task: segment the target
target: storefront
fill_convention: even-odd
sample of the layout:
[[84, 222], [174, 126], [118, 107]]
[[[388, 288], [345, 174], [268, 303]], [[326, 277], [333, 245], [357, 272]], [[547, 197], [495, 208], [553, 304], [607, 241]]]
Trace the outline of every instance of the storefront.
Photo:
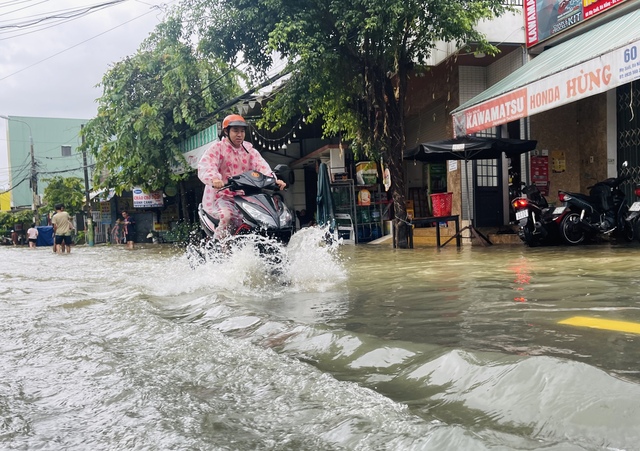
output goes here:
[[[640, 122], [637, 117], [640, 95], [636, 82], [640, 76], [640, 13], [638, 1], [603, 2], [595, 1], [586, 6], [579, 4], [580, 9], [558, 10], [552, 20], [544, 22], [551, 27], [551, 32], [541, 25], [547, 0], [526, 2], [527, 37], [531, 53], [542, 52], [525, 65], [456, 109], [452, 112], [455, 135], [462, 136], [521, 120], [526, 124], [527, 137], [538, 141], [537, 153], [529, 168], [529, 179], [533, 178], [536, 167], [547, 165], [546, 173], [551, 203], [555, 201], [558, 188], [585, 192], [588, 185], [617, 173], [623, 160], [628, 162], [633, 175], [639, 173]], [[632, 181], [626, 189], [631, 190]]]

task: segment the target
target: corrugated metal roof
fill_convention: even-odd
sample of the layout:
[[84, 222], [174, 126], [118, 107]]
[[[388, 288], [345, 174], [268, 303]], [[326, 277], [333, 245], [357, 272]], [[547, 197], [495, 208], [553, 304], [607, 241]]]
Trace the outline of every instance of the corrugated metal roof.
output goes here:
[[537, 57], [478, 95], [453, 110], [451, 114], [456, 113], [493, 98], [499, 96], [575, 66], [629, 44], [640, 39], [640, 9], [628, 14], [580, 35], [543, 52]]

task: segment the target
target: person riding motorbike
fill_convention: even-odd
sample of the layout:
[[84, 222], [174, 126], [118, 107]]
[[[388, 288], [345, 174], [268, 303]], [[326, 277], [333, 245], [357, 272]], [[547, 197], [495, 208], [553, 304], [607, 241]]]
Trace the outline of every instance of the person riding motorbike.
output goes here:
[[[233, 228], [237, 227], [242, 221], [242, 217], [234, 201], [233, 196], [238, 194], [222, 188], [230, 177], [252, 170], [278, 178], [269, 165], [251, 143], [244, 140], [249, 125], [241, 115], [233, 114], [225, 117], [222, 124], [222, 130], [219, 141], [213, 144], [202, 156], [198, 165], [198, 177], [205, 185], [202, 204], [204, 210], [219, 221], [218, 226], [215, 231], [214, 238], [218, 240], [225, 238]], [[286, 183], [279, 179], [275, 182], [281, 190], [286, 187]]]

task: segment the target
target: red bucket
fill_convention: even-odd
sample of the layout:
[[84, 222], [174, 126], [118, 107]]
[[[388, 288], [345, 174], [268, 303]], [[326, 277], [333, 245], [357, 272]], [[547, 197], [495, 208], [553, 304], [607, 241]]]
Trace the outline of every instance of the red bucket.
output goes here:
[[431, 194], [432, 208], [433, 216], [439, 217], [442, 216], [451, 216], [452, 200], [452, 192], [445, 193]]

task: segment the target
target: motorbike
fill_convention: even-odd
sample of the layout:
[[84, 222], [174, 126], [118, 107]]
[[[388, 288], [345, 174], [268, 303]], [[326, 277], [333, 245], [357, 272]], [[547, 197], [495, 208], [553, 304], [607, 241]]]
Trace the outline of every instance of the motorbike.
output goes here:
[[518, 234], [521, 240], [529, 246], [533, 247], [542, 245], [555, 244], [559, 241], [558, 226], [557, 221], [554, 221], [553, 213], [554, 209], [550, 207], [546, 199], [535, 184], [523, 186], [521, 191], [521, 195], [512, 200], [511, 204], [514, 209], [516, 222], [518, 223]]
[[[255, 171], [248, 171], [241, 174], [231, 177], [222, 189], [228, 189], [235, 192], [234, 200], [243, 217], [243, 222], [230, 234], [239, 235], [252, 233], [265, 236], [286, 244], [290, 240], [295, 228], [294, 216], [289, 208], [284, 202], [281, 195], [276, 192], [278, 188], [275, 177], [265, 175]], [[219, 220], [208, 214], [200, 203], [198, 213], [201, 226], [207, 237], [212, 238], [218, 225]], [[275, 169], [276, 176], [286, 170], [286, 165], [278, 165]]]
[[[635, 237], [637, 237], [640, 241], [640, 200], [636, 200], [629, 208], [629, 212], [626, 219], [632, 229], [633, 229]], [[634, 193], [637, 199], [640, 199], [640, 185], [636, 185], [634, 189]]]
[[[235, 192], [234, 200], [243, 218], [242, 222], [223, 243], [213, 238], [219, 221], [204, 210], [202, 203], [197, 207], [201, 227], [206, 239], [198, 243], [190, 243], [185, 251], [192, 269], [208, 261], [227, 255], [232, 248], [238, 248], [250, 243], [256, 247], [260, 255], [273, 269], [274, 274], [278, 273], [278, 268], [284, 259], [283, 248], [289, 241], [295, 230], [294, 216], [277, 191], [276, 177], [265, 175], [256, 171], [248, 171], [232, 177], [221, 189], [228, 189]], [[290, 169], [285, 165], [279, 165], [273, 170], [279, 178]], [[251, 240], [245, 240], [244, 235], [252, 235]]]
[[634, 239], [634, 230], [628, 219], [629, 208], [626, 201], [626, 196], [620, 188], [621, 184], [631, 177], [627, 175], [622, 175], [614, 178], [609, 178], [589, 187], [589, 195], [559, 190], [558, 197], [563, 205], [557, 208], [554, 213], [564, 215], [560, 223], [560, 233], [564, 241], [570, 245], [576, 245], [589, 240], [600, 237], [611, 236], [629, 241]]

